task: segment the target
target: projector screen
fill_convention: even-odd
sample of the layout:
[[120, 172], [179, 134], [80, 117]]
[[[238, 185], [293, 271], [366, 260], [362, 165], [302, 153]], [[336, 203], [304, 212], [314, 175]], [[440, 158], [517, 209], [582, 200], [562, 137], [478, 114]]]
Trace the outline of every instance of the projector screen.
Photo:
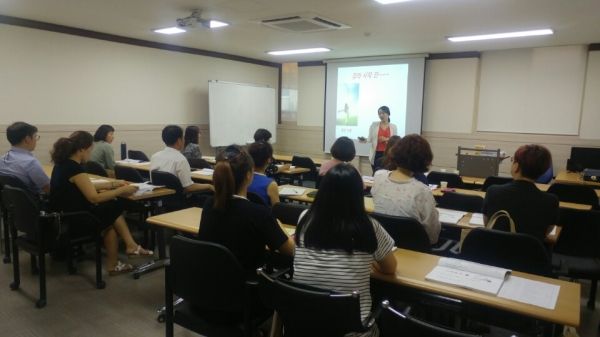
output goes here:
[[368, 156], [371, 144], [358, 142], [358, 137], [368, 137], [370, 124], [379, 120], [377, 112], [380, 106], [388, 106], [391, 112], [390, 121], [396, 125], [400, 136], [412, 133], [421, 133], [423, 90], [424, 68], [424, 57], [366, 61], [332, 61], [327, 63], [325, 125], [325, 132], [324, 151], [328, 153], [331, 146], [337, 137], [346, 136], [355, 141], [357, 155]]

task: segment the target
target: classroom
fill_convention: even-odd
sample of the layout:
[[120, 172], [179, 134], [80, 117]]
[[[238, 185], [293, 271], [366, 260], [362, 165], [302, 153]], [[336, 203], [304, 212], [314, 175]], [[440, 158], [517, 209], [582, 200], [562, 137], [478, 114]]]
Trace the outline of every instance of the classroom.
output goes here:
[[[411, 0], [229, 0], [125, 1], [5, 0], [0, 2], [0, 151], [2, 159], [12, 152], [9, 127], [20, 120], [35, 127], [23, 133], [48, 182], [66, 171], [60, 160], [87, 160], [84, 146], [63, 158], [57, 141], [83, 129], [77, 141], [89, 142], [103, 124], [110, 126], [111, 142], [103, 142], [115, 160], [104, 178], [85, 166], [86, 182], [69, 181], [90, 204], [113, 202], [120, 206], [97, 213], [115, 215], [91, 243], [69, 247], [67, 266], [48, 251], [46, 262], [47, 301], [38, 308], [38, 272], [25, 249], [20, 249], [21, 289], [12, 292], [14, 261], [5, 261], [0, 267], [0, 334], [10, 336], [153, 336], [174, 335], [156, 311], [167, 304], [165, 273], [202, 261], [176, 262], [173, 235], [182, 234], [178, 245], [199, 233], [208, 237], [222, 233], [203, 222], [227, 223], [218, 211], [224, 160], [234, 183], [234, 200], [245, 180], [237, 171], [249, 166], [255, 180], [275, 184], [260, 195], [269, 210], [279, 204], [299, 209], [317, 209], [335, 180], [317, 172], [330, 164], [339, 140], [348, 136], [352, 154], [335, 168], [356, 171], [362, 182], [358, 217], [371, 217], [382, 224], [367, 232], [376, 236], [375, 265], [386, 269], [385, 256], [393, 260], [392, 273], [366, 270], [366, 287], [370, 281], [373, 310], [386, 298], [399, 313], [411, 304], [415, 319], [444, 327], [433, 335], [450, 336], [459, 330], [471, 336], [600, 336], [600, 315], [596, 306], [596, 283], [600, 275], [600, 215], [598, 173], [600, 157], [600, 2], [592, 0], [471, 1]], [[529, 180], [532, 194], [503, 200], [518, 229], [520, 216], [535, 224], [551, 216], [550, 225], [536, 232], [553, 269], [551, 274], [502, 265], [497, 267], [515, 270], [510, 277], [554, 285], [555, 303], [539, 305], [482, 293], [436, 282], [434, 272], [446, 258], [458, 257], [481, 263], [491, 260], [459, 254], [478, 217], [489, 224], [492, 198], [500, 189], [487, 190], [486, 177], [499, 176], [501, 183]], [[325, 258], [300, 244], [297, 229], [312, 221], [268, 215], [275, 224], [259, 247], [269, 247], [269, 261], [265, 270], [283, 270], [278, 259], [290, 249], [297, 281], [308, 283], [320, 269], [301, 265], [302, 259]], [[154, 171], [178, 171], [169, 161], [189, 144], [182, 135], [191, 127], [196, 129], [195, 151], [201, 152], [202, 162], [185, 161], [185, 176], [177, 189], [153, 176]], [[425, 229], [425, 254], [408, 233], [389, 233], [383, 208], [392, 216], [415, 218]], [[428, 187], [418, 186], [421, 196], [394, 196], [375, 169], [387, 168], [390, 182], [397, 178], [418, 181], [420, 173]], [[254, 335], [299, 336], [306, 332], [287, 333], [285, 325], [321, 322], [317, 316], [291, 323], [276, 313]], [[553, 210], [534, 212], [555, 184], [585, 186], [572, 197], [553, 196]], [[391, 311], [383, 304], [381, 318], [361, 336], [402, 336], [384, 321]], [[135, 193], [123, 168], [163, 188]], [[2, 255], [10, 254], [9, 225], [10, 211], [3, 205]], [[353, 203], [351, 187], [344, 185], [330, 194]], [[174, 336], [196, 335], [175, 318]], [[406, 213], [399, 203], [436, 216], [419, 218]], [[370, 141], [395, 135], [403, 137], [387, 153], [386, 141]], [[525, 164], [550, 175], [546, 181], [522, 168]], [[254, 136], [261, 127], [271, 132], [263, 143]], [[141, 151], [147, 158], [135, 163], [128, 150]], [[129, 264], [143, 269], [111, 277]], [[471, 196], [455, 208], [451, 195]], [[584, 241], [573, 241], [584, 226], [589, 232]], [[314, 337], [329, 330], [320, 326], [309, 332]], [[567, 253], [569, 244], [581, 248], [573, 257]], [[180, 29], [178, 34], [160, 34], [163, 28]], [[380, 120], [393, 132], [374, 129]], [[215, 200], [214, 208], [201, 208], [206, 200]], [[405, 322], [397, 325], [424, 336]], [[584, 202], [583, 192], [590, 192], [593, 203]], [[172, 257], [170, 269], [163, 269], [167, 256]], [[373, 155], [386, 156], [377, 167]], [[380, 252], [391, 235], [387, 255]], [[325, 287], [331, 281], [327, 279], [311, 285]], [[200, 195], [177, 200], [179, 193]], [[395, 235], [407, 237], [402, 246]], [[357, 312], [364, 318], [364, 302]], [[333, 318], [321, 324], [335, 326]]]

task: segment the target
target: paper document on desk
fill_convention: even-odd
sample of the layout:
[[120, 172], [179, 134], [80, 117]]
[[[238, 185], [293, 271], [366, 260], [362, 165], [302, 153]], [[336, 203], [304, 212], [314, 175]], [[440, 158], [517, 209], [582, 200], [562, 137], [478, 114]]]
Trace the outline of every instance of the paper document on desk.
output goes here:
[[363, 182], [368, 183], [373, 183], [374, 181], [374, 177], [372, 176], [362, 176], [362, 178]]
[[128, 158], [126, 159], [114, 161], [118, 164], [129, 164], [140, 163], [141, 161], [142, 160], [128, 159]]
[[439, 220], [441, 223], [452, 224], [457, 224], [461, 220], [463, 216], [467, 214], [466, 212], [459, 211], [440, 208], [437, 208], [437, 209], [439, 213]]
[[110, 180], [99, 178], [90, 178], [90, 180], [92, 183], [93, 184], [110, 183]]
[[306, 190], [305, 188], [295, 187], [284, 187], [279, 190], [279, 194], [283, 196], [295, 196], [302, 195], [304, 194]]
[[203, 169], [195, 171], [193, 172], [201, 175], [208, 176], [212, 176], [215, 170], [207, 168], [203, 168]]
[[504, 283], [498, 294], [499, 297], [537, 306], [554, 311], [560, 290], [560, 286], [538, 281], [531, 280], [511, 275]]
[[216, 162], [216, 157], [212, 156], [202, 156], [202, 160], [203, 159], [210, 163], [212, 162], [212, 163]]
[[469, 220], [469, 224], [475, 226], [479, 226], [483, 227], [484, 225], [483, 213], [472, 213], [471, 219]]
[[510, 270], [452, 258], [440, 258], [438, 264], [430, 273], [426, 275], [426, 280], [434, 281], [492, 294], [496, 295], [502, 286], [503, 282], [510, 273]]
[[138, 187], [138, 190], [133, 195], [138, 196], [154, 190], [155, 189], [164, 187], [165, 186], [153, 185], [149, 182], [146, 182], [142, 183], [133, 183], [130, 185]]

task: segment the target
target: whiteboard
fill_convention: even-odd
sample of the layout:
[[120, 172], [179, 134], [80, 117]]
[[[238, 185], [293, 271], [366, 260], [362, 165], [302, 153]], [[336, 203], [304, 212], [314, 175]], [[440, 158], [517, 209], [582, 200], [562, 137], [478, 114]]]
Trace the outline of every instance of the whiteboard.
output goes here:
[[210, 80], [209, 85], [209, 113], [210, 143], [212, 147], [227, 146], [233, 144], [243, 145], [254, 141], [253, 136], [257, 128], [268, 129], [272, 135], [271, 143], [276, 141], [277, 111], [276, 89], [263, 86]]

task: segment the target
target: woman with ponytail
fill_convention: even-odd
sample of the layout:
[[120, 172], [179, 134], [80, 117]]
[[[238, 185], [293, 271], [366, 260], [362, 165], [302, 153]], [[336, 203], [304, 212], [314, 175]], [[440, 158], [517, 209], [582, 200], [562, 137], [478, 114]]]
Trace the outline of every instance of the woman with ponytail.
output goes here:
[[276, 250], [287, 255], [293, 255], [294, 249], [294, 243], [282, 230], [271, 213], [268, 207], [251, 202], [246, 198], [248, 187], [252, 183], [254, 163], [249, 154], [237, 146], [231, 145], [218, 155], [213, 175], [213, 180], [215, 191], [214, 197], [209, 198], [206, 202], [203, 209], [198, 239], [222, 244], [232, 251], [246, 271], [248, 276], [255, 275], [256, 269], [265, 263], [265, 245], [272, 251]]
[[118, 261], [118, 240], [117, 235], [124, 239], [126, 251], [130, 257], [150, 256], [154, 253], [143, 248], [134, 241], [122, 214], [123, 210], [116, 198], [120, 196], [127, 196], [132, 194], [138, 189], [134, 186], [128, 185], [121, 181], [108, 182], [109, 186], [101, 186], [102, 189], [111, 188], [115, 189], [98, 192], [95, 185], [90, 180], [82, 165], [89, 159], [93, 148], [93, 138], [90, 133], [83, 131], [76, 131], [67, 138], [60, 138], [54, 145], [50, 155], [55, 165], [52, 172], [51, 181], [50, 207], [55, 211], [71, 212], [76, 211], [88, 211], [96, 217], [103, 228], [102, 232], [107, 256], [106, 267], [110, 275], [114, 275], [131, 271], [134, 266]]

